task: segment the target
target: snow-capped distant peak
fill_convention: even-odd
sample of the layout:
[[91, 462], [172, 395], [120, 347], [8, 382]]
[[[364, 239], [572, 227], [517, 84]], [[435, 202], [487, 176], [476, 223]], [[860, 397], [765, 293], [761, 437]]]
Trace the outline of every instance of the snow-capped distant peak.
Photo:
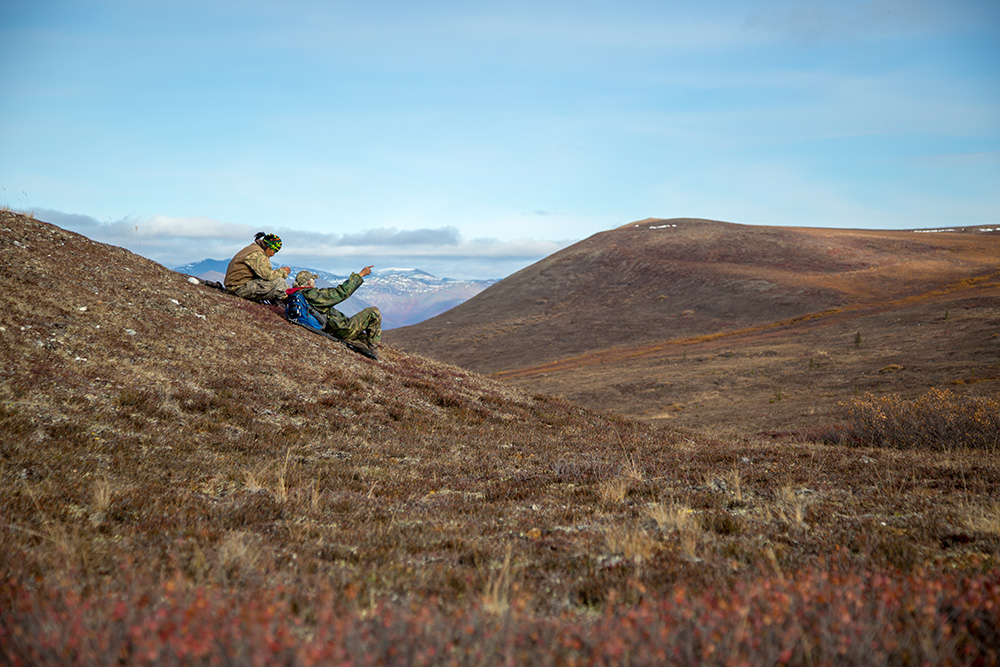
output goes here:
[[394, 267], [390, 268], [382, 269], [377, 268], [372, 271], [375, 276], [386, 276], [415, 277], [421, 279], [443, 280], [440, 278], [417, 268], [405, 268]]
[[[377, 305], [383, 313], [383, 328], [388, 329], [415, 323], [434, 316], [474, 296], [496, 281], [492, 280], [460, 280], [438, 277], [417, 268], [393, 267], [385, 269], [375, 269], [372, 275], [352, 297], [337, 307], [346, 314], [351, 315], [370, 305]], [[229, 260], [207, 259], [175, 268], [180, 272], [219, 281], [223, 279]], [[317, 287], [332, 287], [343, 283], [348, 276], [300, 266], [292, 266], [289, 280], [290, 284], [300, 270], [306, 270], [318, 276], [316, 283]]]

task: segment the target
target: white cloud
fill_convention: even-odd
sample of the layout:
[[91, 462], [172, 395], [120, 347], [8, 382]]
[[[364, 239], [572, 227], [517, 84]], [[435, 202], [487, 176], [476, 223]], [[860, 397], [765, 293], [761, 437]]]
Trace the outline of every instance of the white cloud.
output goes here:
[[459, 245], [460, 235], [459, 230], [454, 227], [444, 227], [437, 229], [398, 230], [394, 228], [386, 228], [372, 229], [361, 233], [345, 234], [339, 240], [341, 245], [354, 246], [454, 246]]
[[335, 244], [311, 246], [306, 249], [296, 249], [286, 245], [287, 250], [285, 254], [319, 259], [393, 255], [403, 255], [414, 258], [509, 258], [541, 258], [559, 249], [564, 243], [549, 240], [519, 239], [504, 241], [493, 239], [481, 239], [441, 245], [421, 244], [412, 246], [372, 244], [348, 245]]
[[150, 220], [135, 224], [139, 231], [151, 237], [168, 239], [174, 238], [221, 239], [231, 240], [251, 238], [255, 232], [249, 225], [236, 223], [222, 222], [205, 217], [182, 218], [159, 215], [154, 215]]
[[[570, 242], [522, 238], [507, 240], [478, 238], [464, 239], [456, 227], [443, 227], [435, 229], [400, 230], [392, 228], [377, 228], [343, 235], [318, 233], [296, 229], [269, 229], [283, 237], [283, 249], [273, 262], [280, 265], [293, 264], [334, 271], [357, 264], [402, 265], [425, 270], [441, 277], [464, 278], [501, 278], [566, 246]], [[172, 268], [204, 259], [226, 259], [252, 241], [256, 229], [247, 225], [219, 221], [204, 217], [185, 218], [156, 215], [147, 221], [123, 220], [102, 223], [89, 216], [42, 209], [36, 212], [39, 218], [97, 241], [123, 247]]]

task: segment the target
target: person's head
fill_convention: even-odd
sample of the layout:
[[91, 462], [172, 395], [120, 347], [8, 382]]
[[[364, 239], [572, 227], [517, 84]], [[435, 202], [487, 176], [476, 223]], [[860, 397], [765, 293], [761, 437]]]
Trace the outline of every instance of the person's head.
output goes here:
[[314, 287], [316, 278], [319, 276], [304, 270], [297, 273], [295, 280], [295, 287]]
[[277, 235], [258, 232], [254, 238], [255, 242], [262, 248], [267, 256], [271, 257], [280, 250], [282, 244], [281, 239]]

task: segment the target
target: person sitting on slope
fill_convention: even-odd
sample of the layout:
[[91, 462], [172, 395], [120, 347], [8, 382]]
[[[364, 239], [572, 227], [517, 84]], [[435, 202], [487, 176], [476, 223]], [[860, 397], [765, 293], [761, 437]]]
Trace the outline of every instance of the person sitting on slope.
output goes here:
[[284, 301], [287, 285], [285, 281], [291, 271], [290, 267], [272, 268], [270, 259], [282, 246], [281, 240], [277, 235], [260, 232], [254, 236], [254, 242], [235, 255], [228, 266], [224, 282], [227, 291], [239, 297], [253, 301], [272, 301], [276, 303]]
[[322, 330], [342, 340], [362, 344], [374, 353], [380, 345], [381, 335], [381, 312], [376, 306], [368, 307], [349, 318], [333, 307], [350, 297], [364, 282], [363, 278], [371, 273], [372, 265], [354, 273], [338, 287], [316, 288], [315, 282], [318, 275], [305, 271], [298, 272], [295, 279], [295, 286], [287, 291], [287, 295], [300, 291], [308, 304], [328, 317]]

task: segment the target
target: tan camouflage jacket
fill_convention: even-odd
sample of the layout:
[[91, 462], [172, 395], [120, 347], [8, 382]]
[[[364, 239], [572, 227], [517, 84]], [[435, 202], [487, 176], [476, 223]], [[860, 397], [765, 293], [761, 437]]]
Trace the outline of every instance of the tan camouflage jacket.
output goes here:
[[244, 285], [251, 280], [257, 278], [268, 281], [280, 278], [285, 280], [289, 273], [281, 269], [273, 269], [269, 259], [259, 245], [253, 243], [236, 254], [226, 270], [225, 285], [228, 291], [233, 291]]

